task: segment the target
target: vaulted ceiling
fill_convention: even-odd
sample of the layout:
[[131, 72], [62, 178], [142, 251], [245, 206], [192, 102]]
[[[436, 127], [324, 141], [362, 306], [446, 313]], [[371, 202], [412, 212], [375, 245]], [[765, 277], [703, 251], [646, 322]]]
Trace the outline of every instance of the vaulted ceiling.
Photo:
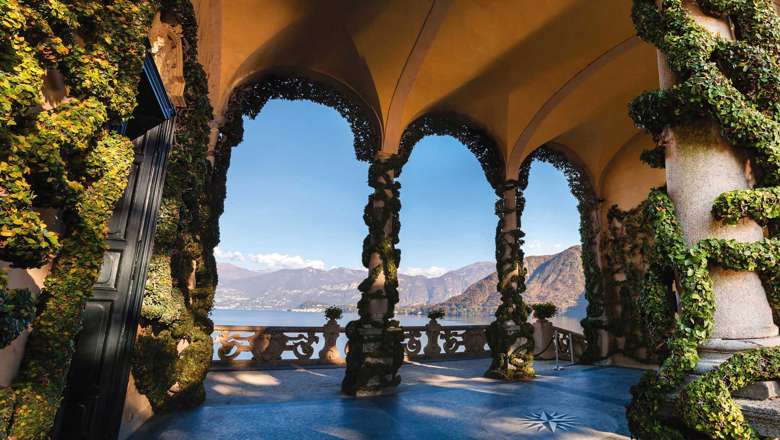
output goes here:
[[636, 142], [638, 131], [627, 116], [627, 102], [644, 90], [659, 87], [655, 49], [637, 39], [630, 18], [630, 2], [623, 0], [562, 0], [548, 1], [514, 0], [195, 0], [199, 23], [200, 57], [209, 77], [211, 99], [218, 119], [234, 87], [259, 73], [282, 70], [316, 73], [354, 91], [374, 112], [383, 129], [382, 151], [390, 153], [396, 150], [402, 132], [410, 122], [430, 111], [453, 111], [465, 115], [488, 130], [501, 147], [509, 174], [513, 172], [527, 155], [542, 144], [552, 142], [571, 151], [597, 181], [612, 157], [629, 142]]

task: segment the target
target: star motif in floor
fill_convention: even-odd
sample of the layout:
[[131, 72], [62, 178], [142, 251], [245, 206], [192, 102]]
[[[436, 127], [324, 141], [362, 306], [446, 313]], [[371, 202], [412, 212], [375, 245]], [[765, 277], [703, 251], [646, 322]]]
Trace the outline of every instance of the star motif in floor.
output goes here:
[[521, 423], [526, 426], [529, 430], [535, 430], [536, 432], [540, 432], [546, 430], [554, 433], [558, 430], [562, 431], [566, 431], [575, 427], [576, 425], [576, 418], [565, 414], [554, 411], [552, 412], [543, 411], [532, 413], [525, 417], [521, 418]]

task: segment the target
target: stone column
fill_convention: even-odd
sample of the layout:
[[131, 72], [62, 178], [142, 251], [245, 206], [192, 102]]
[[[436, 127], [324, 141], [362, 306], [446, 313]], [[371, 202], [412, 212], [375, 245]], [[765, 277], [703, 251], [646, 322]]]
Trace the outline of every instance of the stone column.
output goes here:
[[[492, 322], [487, 330], [487, 340], [493, 360], [485, 376], [507, 380], [522, 380], [533, 376], [533, 327], [527, 321], [529, 311], [527, 306], [523, 303], [521, 294], [523, 289], [525, 273], [519, 242], [518, 214], [524, 206], [524, 199], [517, 197], [518, 181], [507, 181], [497, 191], [497, 195], [502, 198], [496, 204], [496, 214], [500, 217], [496, 233], [498, 287], [502, 302], [496, 313], [496, 320]], [[526, 181], [527, 175], [520, 178]]]
[[400, 202], [398, 197], [400, 185], [395, 181], [395, 160], [391, 157], [375, 159], [369, 170], [369, 184], [375, 191], [370, 196], [364, 214], [364, 219], [370, 231], [363, 244], [363, 264], [369, 271], [369, 275], [358, 287], [362, 294], [358, 307], [360, 319], [350, 322], [346, 327], [348, 342], [347, 365], [345, 377], [342, 383], [342, 391], [346, 394], [356, 396], [368, 396], [382, 394], [392, 391], [401, 381], [397, 372], [403, 360], [403, 332], [398, 322], [394, 319], [394, 308], [398, 301], [397, 267], [400, 262], [400, 252], [395, 249], [398, 237]]
[[[734, 149], [721, 137], [717, 124], [709, 120], [702, 120], [694, 123], [679, 125], [663, 134], [666, 147], [666, 168], [668, 192], [674, 202], [684, 238], [688, 246], [693, 246], [705, 238], [732, 239], [742, 242], [761, 241], [764, 237], [762, 228], [752, 220], [745, 219], [735, 226], [724, 225], [712, 217], [711, 210], [715, 199], [722, 193], [752, 187], [749, 161], [741, 152]], [[700, 359], [696, 369], [699, 374], [713, 369], [736, 352], [759, 347], [780, 345], [780, 339], [762, 283], [755, 272], [737, 272], [723, 269], [713, 264], [710, 269], [715, 299], [714, 329], [710, 337], [699, 349]], [[686, 5], [695, 20], [710, 31], [724, 38], [733, 38], [729, 25], [724, 21], [706, 15], [692, 2]], [[663, 56], [659, 51], [659, 71], [661, 86], [668, 89], [675, 80]]]

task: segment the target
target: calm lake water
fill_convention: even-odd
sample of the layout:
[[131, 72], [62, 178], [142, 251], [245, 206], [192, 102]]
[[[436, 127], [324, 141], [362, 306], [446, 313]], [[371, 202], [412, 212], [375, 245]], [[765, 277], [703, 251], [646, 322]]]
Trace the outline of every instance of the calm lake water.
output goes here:
[[[276, 310], [234, 310], [216, 309], [211, 312], [211, 318], [216, 325], [243, 325], [266, 326], [321, 326], [325, 324], [326, 320], [322, 312], [300, 312]], [[443, 325], [467, 325], [478, 324], [483, 325], [488, 324], [492, 321], [492, 317], [475, 317], [461, 320], [451, 319], [443, 319], [438, 321]], [[556, 326], [578, 332], [583, 332], [578, 319], [567, 317], [557, 317], [552, 320]], [[402, 326], [424, 326], [428, 321], [428, 317], [416, 315], [397, 315], [396, 319], [400, 321]], [[358, 315], [354, 313], [345, 313], [339, 322], [343, 327], [350, 321], [358, 319]], [[343, 356], [346, 336], [342, 334], [336, 343]], [[324, 342], [321, 337], [315, 348], [315, 358]], [[251, 353], [244, 353], [236, 359], [251, 359]], [[285, 352], [282, 358], [289, 359], [295, 358], [291, 352]], [[422, 343], [424, 347], [427, 339], [423, 332]], [[217, 358], [216, 343], [214, 357]]]
[[[323, 326], [326, 321], [322, 312], [302, 312], [275, 310], [236, 310], [216, 309], [211, 312], [211, 318], [216, 325], [249, 325], [272, 326]], [[493, 319], [492, 317], [472, 317], [460, 319], [444, 319], [438, 321], [444, 325], [465, 325], [476, 324], [485, 325], [490, 323]], [[551, 319], [555, 325], [562, 328], [578, 332], [583, 332], [579, 322], [580, 318], [573, 318], [564, 316]], [[428, 321], [428, 317], [417, 315], [397, 315], [396, 317], [402, 325], [411, 326], [424, 326]], [[353, 320], [358, 319], [358, 315], [354, 313], [345, 313], [340, 322], [342, 326]]]

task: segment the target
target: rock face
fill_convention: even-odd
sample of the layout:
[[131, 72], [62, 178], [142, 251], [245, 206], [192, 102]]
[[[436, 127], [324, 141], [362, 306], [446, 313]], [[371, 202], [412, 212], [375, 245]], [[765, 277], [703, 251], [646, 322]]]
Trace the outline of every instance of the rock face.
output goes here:
[[[215, 307], [237, 309], [278, 309], [295, 308], [313, 304], [356, 305], [359, 299], [358, 284], [366, 278], [366, 271], [341, 268], [322, 270], [310, 268], [298, 269], [287, 269], [264, 273], [248, 270], [229, 263], [218, 263], [219, 283], [215, 300]], [[418, 276], [399, 275], [400, 305], [437, 303], [459, 294], [472, 284], [495, 270], [495, 264], [490, 262], [478, 262], [433, 278]]]
[[[525, 258], [525, 266], [527, 270], [526, 291], [523, 295], [526, 302], [530, 304], [541, 302], [551, 302], [557, 305], [561, 314], [575, 316], [582, 316], [586, 303], [584, 297], [585, 283], [582, 266], [580, 246], [573, 246], [558, 254], [543, 256], [530, 256]], [[468, 315], [472, 316], [491, 315], [500, 303], [500, 296], [497, 290], [497, 275], [495, 272], [468, 287], [463, 293], [431, 307], [444, 309], [447, 316]], [[402, 311], [413, 313], [423, 311], [424, 306], [402, 308]]]

